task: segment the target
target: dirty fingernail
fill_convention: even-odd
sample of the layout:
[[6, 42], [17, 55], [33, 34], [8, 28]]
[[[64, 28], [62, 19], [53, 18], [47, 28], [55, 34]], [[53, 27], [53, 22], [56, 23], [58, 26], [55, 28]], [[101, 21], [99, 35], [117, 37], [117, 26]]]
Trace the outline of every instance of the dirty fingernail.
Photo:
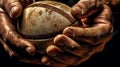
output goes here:
[[63, 34], [64, 34], [68, 36], [73, 36], [73, 31], [68, 27], [64, 29]]
[[53, 45], [49, 46], [48, 47], [46, 50], [47, 54], [51, 56], [57, 56], [58, 54], [59, 51], [60, 53], [60, 49]]
[[49, 58], [47, 56], [43, 56], [41, 60], [42, 64], [44, 64], [48, 65], [49, 61]]
[[18, 18], [20, 16], [22, 9], [20, 7], [14, 6], [13, 6], [10, 11], [9, 14], [11, 18]]
[[29, 55], [34, 56], [35, 54], [35, 49], [30, 47], [27, 47], [26, 50], [27, 51]]

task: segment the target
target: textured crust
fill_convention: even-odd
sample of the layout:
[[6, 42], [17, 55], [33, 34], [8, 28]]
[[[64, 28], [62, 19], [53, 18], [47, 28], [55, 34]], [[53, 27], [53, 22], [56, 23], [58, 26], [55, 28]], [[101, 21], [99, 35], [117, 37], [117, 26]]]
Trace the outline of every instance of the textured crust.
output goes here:
[[75, 20], [72, 16], [70, 12], [70, 9], [72, 9], [68, 6], [59, 2], [53, 1], [38, 1], [40, 2], [36, 2], [30, 5], [24, 10], [22, 18], [21, 24], [18, 24], [18, 29], [20, 33], [24, 36], [28, 38], [38, 38], [38, 39], [50, 37], [55, 36], [55, 35], [60, 33], [65, 27], [72, 25], [75, 21]]
[[18, 22], [18, 30], [21, 34], [23, 37], [28, 38], [28, 40], [34, 44], [37, 48], [38, 53], [43, 54], [45, 53], [45, 48], [46, 50], [47, 46], [53, 44], [53, 40], [54, 36], [56, 36], [58, 34], [62, 33], [62, 30], [66, 27], [71, 25], [76, 21], [72, 15], [71, 16], [70, 9], [72, 9], [68, 6], [62, 3], [54, 1], [38, 1], [40, 2], [36, 2], [31, 4], [26, 7], [23, 13], [22, 20], [23, 21], [18, 21], [23, 23], [19, 24]]

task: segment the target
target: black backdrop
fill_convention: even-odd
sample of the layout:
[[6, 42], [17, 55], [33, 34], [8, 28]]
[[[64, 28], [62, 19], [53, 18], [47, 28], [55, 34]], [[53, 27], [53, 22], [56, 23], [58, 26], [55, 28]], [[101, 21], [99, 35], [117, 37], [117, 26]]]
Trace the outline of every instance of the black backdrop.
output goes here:
[[104, 66], [119, 67], [120, 67], [120, 61], [119, 63], [120, 59], [120, 4], [116, 6], [110, 6], [113, 14], [113, 26], [114, 30], [112, 39], [107, 43], [103, 51], [99, 53], [93, 55], [90, 59], [83, 63], [78, 66], [80, 67], [91, 66], [95, 67]]
[[[116, 67], [119, 67], [120, 67], [120, 54], [119, 56], [120, 52], [119, 53], [120, 49], [120, 5], [112, 7], [111, 8], [113, 13], [114, 21], [113, 25], [114, 27], [114, 32], [113, 37], [106, 45], [103, 51], [99, 53], [93, 55], [90, 59], [83, 63], [78, 66], [79, 67], [91, 66], [95, 67], [102, 66], [110, 66], [115, 67], [117, 66], [115, 65], [119, 65], [119, 66]], [[25, 63], [16, 62], [12, 60], [9, 59], [9, 57], [5, 52], [1, 46], [0, 47], [0, 65], [6, 66], [6, 65], [17, 66], [34, 66], [34, 67], [38, 65], [23, 64]], [[68, 4], [70, 3], [66, 2], [69, 0], [60, 0], [63, 1]], [[75, 0], [74, 3], [78, 2]], [[38, 67], [40, 67], [39, 65]], [[112, 66], [113, 65], [115, 66]], [[0, 66], [1, 67], [3, 66]]]

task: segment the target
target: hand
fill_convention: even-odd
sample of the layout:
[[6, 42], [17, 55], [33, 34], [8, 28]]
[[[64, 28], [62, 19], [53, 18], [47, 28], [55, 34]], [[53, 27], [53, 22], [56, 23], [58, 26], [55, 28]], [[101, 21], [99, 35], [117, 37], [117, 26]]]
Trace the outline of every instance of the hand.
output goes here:
[[[46, 51], [49, 56], [56, 61], [66, 65], [67, 66], [71, 65], [75, 66], [81, 64], [81, 63], [86, 61], [87, 60], [94, 54], [98, 52], [101, 52], [104, 48], [105, 44], [110, 40], [112, 36], [113, 28], [111, 22], [111, 18], [112, 14], [110, 9], [109, 7], [98, 0], [80, 0], [78, 3], [73, 6], [71, 12], [74, 17], [80, 21], [82, 22], [76, 23], [72, 26], [68, 27], [64, 29], [63, 34], [61, 34], [55, 37], [54, 40], [55, 45], [49, 45]], [[58, 64], [57, 63], [53, 61], [49, 61], [53, 67], [54, 66]]]
[[[17, 31], [15, 25], [14, 25], [17, 19], [21, 14], [22, 13], [22, 9], [23, 9], [28, 5], [34, 1], [31, 0], [0, 0], [0, 18], [1, 16], [0, 21], [0, 45], [2, 45], [5, 50], [9, 55], [11, 58], [16, 60], [19, 61], [27, 63], [36, 64], [42, 65], [41, 64], [45, 65], [43, 64], [47, 65], [50, 63], [46, 61], [50, 61], [48, 60], [52, 61], [53, 61], [53, 60], [44, 55], [38, 54], [37, 53], [35, 46], [30, 42], [26, 39], [21, 36]], [[58, 66], [64, 66], [60, 63], [55, 62], [58, 64], [60, 65]]]
[[[36, 49], [34, 45], [30, 42], [21, 36], [17, 31], [15, 26], [14, 25], [16, 21], [15, 21], [21, 14], [23, 8], [24, 10], [24, 7], [33, 2], [32, 0], [28, 1], [29, 0], [19, 0], [21, 1], [15, 0], [0, 0], [0, 37], [1, 35], [0, 40], [0, 45], [2, 45], [7, 53], [8, 53], [10, 57], [16, 60], [22, 61], [23, 62], [32, 63], [41, 64], [41, 60], [44, 61], [44, 57], [46, 59], [44, 56], [39, 58], [40, 59], [36, 58], [33, 59], [33, 57], [36, 57]], [[23, 3], [26, 3], [26, 5], [23, 5]]]
[[[22, 13], [22, 9], [23, 9], [28, 5], [34, 1], [30, 0], [0, 0], [0, 18], [1, 16], [0, 21], [0, 45], [2, 46], [12, 59], [22, 62], [33, 64], [43, 65], [46, 64], [44, 65], [49, 65], [49, 61], [48, 63], [49, 59], [51, 61], [53, 60], [47, 57], [49, 56], [38, 54], [34, 45], [26, 39], [21, 36], [17, 31], [15, 25], [14, 25], [16, 21], [21, 14]], [[63, 64], [59, 63], [58, 62], [59, 66], [63, 66], [61, 65]]]

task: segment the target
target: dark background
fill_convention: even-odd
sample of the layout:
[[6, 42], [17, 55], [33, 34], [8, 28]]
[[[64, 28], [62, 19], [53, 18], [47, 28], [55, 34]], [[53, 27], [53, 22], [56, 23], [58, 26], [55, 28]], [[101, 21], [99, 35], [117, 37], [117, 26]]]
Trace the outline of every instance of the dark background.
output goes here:
[[99, 53], [93, 55], [89, 60], [85, 62], [80, 65], [79, 66], [79, 67], [90, 66], [96, 67], [101, 66], [107, 66], [116, 67], [120, 67], [120, 4], [116, 6], [110, 6], [113, 14], [113, 26], [114, 30], [112, 39], [107, 43], [103, 51]]
[[[114, 23], [113, 22], [114, 30], [113, 37], [106, 45], [103, 51], [99, 53], [93, 55], [90, 59], [83, 63], [78, 66], [79, 67], [84, 67], [88, 66], [92, 67], [91, 66], [95, 67], [102, 66], [109, 66], [116, 67], [120, 67], [120, 61], [119, 63], [120, 59], [120, 5], [116, 5], [118, 6], [111, 6], [111, 9], [113, 13]], [[38, 65], [34, 65], [26, 64], [14, 61], [9, 59], [9, 56], [5, 52], [1, 46], [0, 47], [0, 65], [6, 66], [6, 65], [15, 66], [34, 66], [34, 67]], [[67, 2], [65, 3], [69, 3], [65, 0], [63, 0]], [[0, 66], [1, 67], [3, 66]]]

